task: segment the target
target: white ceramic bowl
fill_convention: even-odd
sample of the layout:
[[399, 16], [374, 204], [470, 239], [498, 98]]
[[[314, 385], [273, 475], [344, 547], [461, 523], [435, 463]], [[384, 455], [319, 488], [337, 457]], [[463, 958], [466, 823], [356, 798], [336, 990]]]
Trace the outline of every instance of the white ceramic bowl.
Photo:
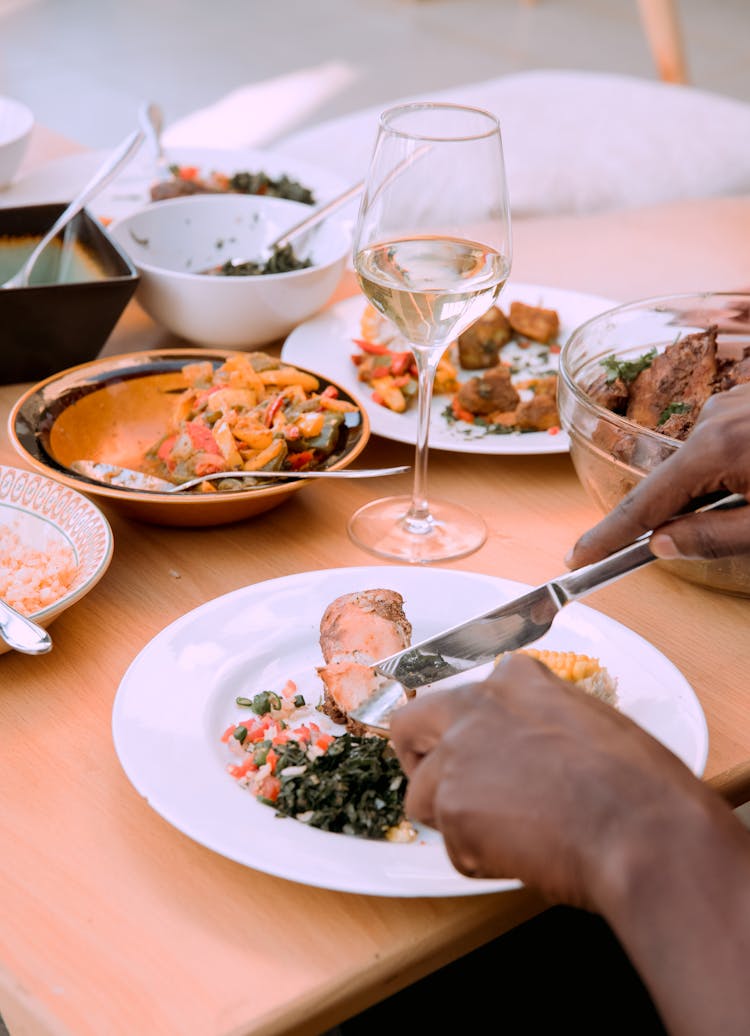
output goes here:
[[292, 329], [322, 308], [337, 287], [351, 248], [351, 224], [334, 214], [309, 233], [309, 239], [293, 246], [298, 257], [313, 259], [310, 267], [279, 274], [247, 276], [209, 276], [199, 272], [233, 258], [255, 259], [263, 254], [264, 247], [311, 212], [309, 205], [272, 197], [218, 194], [192, 196], [150, 204], [110, 226], [110, 233], [130, 257], [142, 276], [136, 299], [155, 321], [193, 344], [210, 347], [243, 349], [263, 346], [286, 336]]
[[21, 164], [29, 142], [34, 122], [33, 113], [27, 106], [11, 98], [0, 97], [0, 190], [8, 187], [13, 180]]
[[[108, 521], [96, 505], [80, 493], [45, 475], [0, 464], [0, 527], [6, 527], [20, 543], [21, 549], [44, 553], [59, 547], [71, 552], [76, 571], [63, 594], [32, 613], [30, 617], [45, 628], [64, 611], [83, 597], [99, 582], [109, 566], [113, 552], [113, 535]], [[44, 567], [37, 563], [29, 567], [41, 576]], [[0, 638], [0, 654], [10, 650], [9, 646]]]

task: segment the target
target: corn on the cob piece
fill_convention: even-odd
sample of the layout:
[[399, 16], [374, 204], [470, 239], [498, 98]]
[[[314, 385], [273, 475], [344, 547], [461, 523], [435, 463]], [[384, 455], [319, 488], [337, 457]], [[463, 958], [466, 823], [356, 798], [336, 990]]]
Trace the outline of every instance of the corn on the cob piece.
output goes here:
[[529, 648], [516, 651], [536, 659], [544, 664], [560, 678], [576, 684], [586, 691], [616, 707], [618, 703], [616, 688], [616, 681], [600, 663], [598, 659], [580, 653]]

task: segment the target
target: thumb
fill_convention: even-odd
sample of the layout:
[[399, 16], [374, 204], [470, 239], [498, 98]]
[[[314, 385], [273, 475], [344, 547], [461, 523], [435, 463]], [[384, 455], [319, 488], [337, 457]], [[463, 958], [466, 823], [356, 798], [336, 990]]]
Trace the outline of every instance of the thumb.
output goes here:
[[655, 556], [662, 559], [711, 559], [737, 554], [750, 553], [750, 508], [741, 507], [734, 510], [691, 515], [669, 522], [655, 531], [650, 540], [650, 548]]

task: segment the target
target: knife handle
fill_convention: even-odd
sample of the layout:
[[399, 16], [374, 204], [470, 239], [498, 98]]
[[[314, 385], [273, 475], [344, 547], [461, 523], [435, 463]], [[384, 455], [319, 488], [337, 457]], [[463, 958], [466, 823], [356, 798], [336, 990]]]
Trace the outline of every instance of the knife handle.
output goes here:
[[[629, 545], [603, 559], [564, 575], [550, 582], [550, 586], [558, 598], [561, 605], [577, 599], [596, 589], [602, 588], [622, 576], [658, 559], [650, 550], [651, 530]], [[724, 494], [710, 498], [702, 497], [697, 499], [680, 512], [680, 515], [691, 513], [701, 513], [706, 511], [731, 509], [747, 505], [748, 501], [741, 494]]]

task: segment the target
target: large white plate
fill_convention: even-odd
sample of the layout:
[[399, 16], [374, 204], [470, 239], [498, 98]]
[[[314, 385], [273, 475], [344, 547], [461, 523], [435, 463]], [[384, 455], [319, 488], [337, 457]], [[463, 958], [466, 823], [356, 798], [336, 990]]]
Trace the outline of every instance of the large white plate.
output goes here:
[[[477, 574], [402, 566], [382, 566], [313, 571], [256, 584], [214, 599], [170, 624], [141, 651], [124, 675], [114, 702], [113, 732], [116, 751], [129, 780], [159, 814], [185, 834], [218, 853], [260, 871], [305, 884], [347, 892], [395, 897], [432, 897], [481, 894], [518, 887], [518, 880], [471, 880], [454, 871], [438, 833], [423, 829], [416, 841], [406, 844], [379, 842], [317, 830], [291, 818], [277, 818], [273, 809], [259, 803], [226, 773], [227, 751], [219, 737], [241, 715], [234, 697], [282, 687], [290, 677], [309, 702], [319, 699], [322, 688], [314, 668], [323, 662], [319, 646], [319, 624], [325, 607], [340, 594], [382, 586], [401, 592], [416, 642], [528, 590], [524, 584]], [[631, 630], [581, 604], [569, 604], [539, 644], [596, 655], [617, 679], [622, 710], [672, 749], [698, 776], [703, 772], [709, 743], [702, 708], [686, 680], [667, 658]], [[488, 666], [471, 674], [479, 677]]]
[[[352, 340], [361, 336], [360, 321], [366, 302], [363, 295], [355, 295], [322, 312], [294, 329], [284, 343], [281, 355], [287, 362], [306, 365], [346, 386], [359, 399], [368, 411], [373, 433], [400, 442], [415, 444], [417, 427], [416, 406], [401, 415], [371, 401], [368, 387], [357, 380], [357, 369], [350, 357], [359, 351]], [[485, 434], [479, 427], [460, 422], [450, 423], [442, 414], [449, 401], [447, 396], [435, 396], [432, 401], [429, 448], [455, 452], [507, 455], [522, 455], [563, 453], [569, 450], [568, 434], [561, 431], [554, 435], [544, 432], [505, 434]], [[562, 345], [575, 328], [590, 318], [615, 306], [616, 302], [605, 297], [522, 283], [509, 283], [502, 292], [498, 304], [506, 312], [511, 300], [558, 310], [561, 327], [559, 341]], [[480, 372], [458, 372], [461, 381]], [[550, 367], [556, 364], [556, 356], [550, 356]]]
[[[312, 164], [279, 156], [270, 150], [242, 149], [237, 150], [175, 147], [167, 149], [169, 160], [174, 163], [197, 166], [205, 174], [215, 171], [231, 174], [238, 171], [265, 172], [274, 177], [286, 174], [313, 190], [317, 202], [323, 202], [342, 192], [350, 185], [333, 173]], [[110, 152], [97, 150], [68, 156], [48, 163], [16, 182], [0, 194], [0, 207], [16, 206], [70, 201], [94, 174]], [[86, 208], [101, 218], [114, 220], [122, 218], [150, 202], [150, 187], [155, 175], [154, 158], [147, 145], [143, 145], [126, 167]]]

